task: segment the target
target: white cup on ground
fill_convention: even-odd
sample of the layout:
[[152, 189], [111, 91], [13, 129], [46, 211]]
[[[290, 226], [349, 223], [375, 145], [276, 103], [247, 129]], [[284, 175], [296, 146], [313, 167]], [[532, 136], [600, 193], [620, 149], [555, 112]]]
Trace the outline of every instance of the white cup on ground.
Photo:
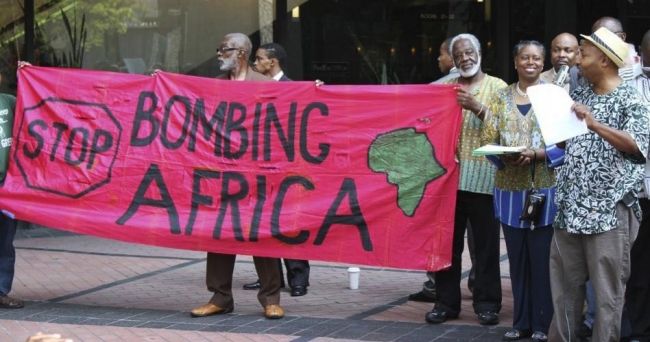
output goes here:
[[348, 269], [349, 283], [349, 288], [354, 290], [359, 288], [360, 268], [356, 267], [349, 267]]

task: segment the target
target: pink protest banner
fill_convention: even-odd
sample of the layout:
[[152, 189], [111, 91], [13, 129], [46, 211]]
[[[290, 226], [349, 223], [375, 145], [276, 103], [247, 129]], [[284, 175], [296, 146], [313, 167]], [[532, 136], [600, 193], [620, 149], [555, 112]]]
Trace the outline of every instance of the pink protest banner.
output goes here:
[[339, 262], [410, 269], [437, 270], [450, 265], [458, 171], [454, 156], [460, 129], [460, 111], [452, 86], [416, 85], [380, 86], [316, 86], [311, 82], [237, 82], [162, 73], [154, 77], [80, 70], [30, 67], [19, 70], [19, 91], [14, 130], [14, 141], [6, 180], [0, 191], [0, 208], [17, 218], [68, 231], [131, 242], [194, 250]]

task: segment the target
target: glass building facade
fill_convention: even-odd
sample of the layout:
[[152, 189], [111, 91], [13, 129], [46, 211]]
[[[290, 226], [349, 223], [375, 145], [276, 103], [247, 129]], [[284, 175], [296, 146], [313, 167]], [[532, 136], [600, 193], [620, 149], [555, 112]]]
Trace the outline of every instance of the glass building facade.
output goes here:
[[650, 1], [629, 0], [436, 0], [130, 0], [0, 0], [0, 68], [3, 78], [0, 92], [16, 93], [16, 60], [27, 60], [36, 65], [90, 69], [139, 74], [147, 74], [155, 69], [200, 76], [213, 77], [219, 74], [215, 52], [224, 35], [231, 32], [241, 32], [250, 36], [254, 46], [274, 41], [284, 46], [289, 56], [285, 71], [294, 80], [322, 80], [329, 84], [384, 84], [427, 83], [441, 77], [437, 62], [441, 42], [447, 37], [466, 32], [476, 35], [482, 43], [483, 70], [511, 82], [515, 78], [511, 51], [516, 42], [522, 39], [536, 39], [546, 45], [560, 32], [589, 33], [592, 23], [601, 16], [613, 16], [622, 20], [629, 41], [637, 45], [650, 26]]

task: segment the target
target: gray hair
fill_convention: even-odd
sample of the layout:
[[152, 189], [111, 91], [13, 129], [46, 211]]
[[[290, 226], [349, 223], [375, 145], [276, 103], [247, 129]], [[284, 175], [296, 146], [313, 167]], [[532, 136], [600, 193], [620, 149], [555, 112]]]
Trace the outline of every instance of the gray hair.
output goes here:
[[481, 51], [481, 47], [480, 43], [477, 38], [473, 35], [468, 33], [463, 33], [454, 37], [451, 41], [448, 47], [449, 52], [453, 57], [453, 47], [456, 41], [463, 39], [466, 39], [470, 41], [474, 47], [474, 48], [479, 54]]
[[244, 53], [246, 60], [248, 60], [251, 54], [252, 50], [252, 44], [248, 36], [242, 33], [230, 33], [225, 36], [226, 39], [234, 44], [234, 47], [241, 48]]

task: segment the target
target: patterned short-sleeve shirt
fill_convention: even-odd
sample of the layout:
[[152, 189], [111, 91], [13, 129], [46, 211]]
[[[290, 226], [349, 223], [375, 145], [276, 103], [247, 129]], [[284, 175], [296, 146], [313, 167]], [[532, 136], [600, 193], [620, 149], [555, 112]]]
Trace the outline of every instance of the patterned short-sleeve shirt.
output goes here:
[[[554, 226], [560, 229], [566, 229], [569, 233], [594, 234], [605, 232], [617, 228], [616, 205], [628, 192], [636, 193], [641, 187], [644, 171], [644, 159], [647, 155], [650, 130], [650, 112], [642, 102], [638, 92], [628, 84], [623, 83], [610, 93], [605, 95], [595, 94], [590, 86], [577, 89], [571, 95], [575, 102], [585, 104], [591, 108], [594, 119], [612, 128], [624, 131], [630, 134], [643, 156], [634, 156], [619, 151], [597, 134], [592, 132], [569, 139], [566, 144], [565, 162], [559, 169], [556, 175], [557, 186], [556, 195], [557, 213]], [[639, 219], [638, 202], [633, 197], [629, 204], [633, 207]]]

